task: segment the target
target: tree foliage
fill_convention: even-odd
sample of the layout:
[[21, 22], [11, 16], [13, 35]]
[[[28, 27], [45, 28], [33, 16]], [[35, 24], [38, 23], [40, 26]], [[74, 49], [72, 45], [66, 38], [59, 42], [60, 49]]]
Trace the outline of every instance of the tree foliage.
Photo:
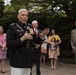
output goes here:
[[[48, 13], [48, 12], [52, 13], [53, 12], [53, 13], [61, 13], [62, 11], [63, 13], [67, 14], [67, 17], [72, 17], [73, 19], [76, 19], [75, 13], [76, 14], [76, 0], [28, 0], [27, 2], [29, 3], [28, 6], [31, 6], [29, 7], [30, 10], [30, 7], [32, 7], [31, 10], [34, 10], [34, 11], [39, 10], [40, 12]], [[31, 4], [30, 3], [31, 3]], [[30, 5], [29, 5], [30, 4]], [[35, 7], [35, 8], [34, 8]], [[37, 7], [38, 7], [38, 8]], [[39, 9], [40, 8], [40, 9]]]
[[16, 11], [21, 8], [25, 8], [29, 10], [29, 12], [34, 13], [55, 13], [53, 14], [58, 13], [64, 13], [68, 16], [66, 17], [70, 17], [75, 20], [76, 18], [75, 13], [76, 15], [76, 0], [11, 0], [11, 5], [14, 9]]
[[26, 4], [28, 0], [11, 0], [11, 7], [13, 7], [15, 11], [17, 11], [21, 8], [26, 8]]
[[4, 0], [0, 0], [0, 17], [2, 17], [4, 12]]
[[75, 16], [76, 12], [76, 0], [50, 0], [52, 5], [52, 9], [56, 7], [60, 7], [58, 11], [62, 11], [62, 10], [66, 13], [68, 17], [72, 17], [75, 21], [76, 17], [76, 14]]

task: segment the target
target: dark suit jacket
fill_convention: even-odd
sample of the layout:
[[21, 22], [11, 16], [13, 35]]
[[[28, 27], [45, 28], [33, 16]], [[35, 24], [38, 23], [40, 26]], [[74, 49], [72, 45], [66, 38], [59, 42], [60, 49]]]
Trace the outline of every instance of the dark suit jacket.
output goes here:
[[39, 44], [40, 46], [40, 47], [36, 49], [34, 45], [34, 49], [33, 52], [37, 52], [41, 53], [41, 44], [43, 43], [38, 41], [40, 40], [36, 40], [39, 38], [40, 34], [42, 31], [43, 30], [37, 29], [38, 30], [38, 34], [37, 36], [35, 32], [34, 31], [36, 39], [34, 40], [34, 44]]
[[[22, 37], [27, 30], [27, 27], [30, 27], [33, 31], [32, 25], [28, 24], [25, 25], [20, 23], [21, 22], [17, 22], [12, 24], [11, 24], [8, 29], [7, 32], [7, 41], [6, 39], [7, 43], [7, 47], [9, 51], [10, 50], [11, 51], [10, 56], [10, 64], [12, 67], [16, 67], [19, 68], [17, 67], [22, 68], [27, 68], [31, 67], [30, 63], [31, 64], [30, 60], [31, 60], [30, 56], [31, 58], [31, 46], [34, 46], [35, 41], [37, 43], [41, 43], [43, 41], [38, 35], [37, 39], [35, 34], [32, 34], [33, 38], [32, 42], [31, 40], [25, 40], [24, 42], [21, 42], [20, 38]], [[29, 45], [28, 46], [28, 41], [29, 41]]]

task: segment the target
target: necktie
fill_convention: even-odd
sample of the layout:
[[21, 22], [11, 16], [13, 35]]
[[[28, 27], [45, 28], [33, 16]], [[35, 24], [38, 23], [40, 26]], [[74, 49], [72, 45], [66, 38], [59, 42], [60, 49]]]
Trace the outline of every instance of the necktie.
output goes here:
[[35, 32], [38, 37], [38, 31], [39, 30], [35, 29]]

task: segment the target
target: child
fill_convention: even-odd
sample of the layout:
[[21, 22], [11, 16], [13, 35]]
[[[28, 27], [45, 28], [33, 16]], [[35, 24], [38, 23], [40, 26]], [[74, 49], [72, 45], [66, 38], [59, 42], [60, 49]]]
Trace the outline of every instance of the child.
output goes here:
[[57, 50], [56, 52], [57, 48], [56, 42], [57, 44], [57, 42], [55, 37], [53, 37], [51, 41], [51, 44], [49, 46], [49, 57], [51, 61], [51, 68], [56, 68], [56, 66], [57, 62], [56, 64], [57, 58]]
[[[47, 36], [45, 36], [45, 40], [43, 42], [41, 46], [41, 54], [40, 61], [42, 65], [45, 65], [46, 56], [47, 52]], [[43, 63], [42, 61], [43, 59]]]

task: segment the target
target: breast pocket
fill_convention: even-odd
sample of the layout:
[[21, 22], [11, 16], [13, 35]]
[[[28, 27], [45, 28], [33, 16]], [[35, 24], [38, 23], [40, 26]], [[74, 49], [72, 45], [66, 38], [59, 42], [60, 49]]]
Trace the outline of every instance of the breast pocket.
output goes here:
[[19, 38], [23, 36], [24, 34], [24, 32], [17, 32], [16, 34], [16, 38]]

